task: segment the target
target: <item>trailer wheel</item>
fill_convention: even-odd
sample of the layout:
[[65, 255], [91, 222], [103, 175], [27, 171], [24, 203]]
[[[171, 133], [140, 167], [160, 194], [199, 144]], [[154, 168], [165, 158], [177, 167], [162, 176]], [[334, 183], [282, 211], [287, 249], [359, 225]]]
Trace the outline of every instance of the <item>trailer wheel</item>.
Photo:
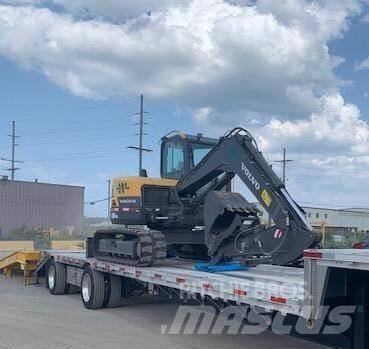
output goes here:
[[88, 309], [97, 309], [103, 307], [105, 296], [105, 286], [104, 273], [100, 272], [94, 270], [88, 267], [84, 271], [82, 277], [82, 284], [81, 291], [82, 299], [84, 306]]
[[52, 295], [60, 295], [65, 294], [67, 284], [66, 281], [66, 269], [64, 264], [52, 260], [48, 268], [47, 279], [47, 287]]
[[45, 288], [48, 289], [49, 289], [49, 285], [48, 278], [49, 270], [50, 262], [49, 260], [45, 266]]
[[106, 291], [104, 303], [103, 305], [106, 307], [116, 307], [120, 305], [121, 300], [122, 288], [122, 284], [121, 277], [111, 274], [105, 274], [106, 276]]

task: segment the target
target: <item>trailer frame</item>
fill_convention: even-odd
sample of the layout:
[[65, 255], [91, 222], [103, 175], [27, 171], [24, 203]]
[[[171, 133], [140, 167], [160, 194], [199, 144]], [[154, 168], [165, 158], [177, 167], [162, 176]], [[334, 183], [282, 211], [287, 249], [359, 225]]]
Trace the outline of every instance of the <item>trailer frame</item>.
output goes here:
[[[86, 308], [92, 309], [119, 306], [121, 297], [130, 296], [130, 286], [133, 282], [152, 295], [160, 295], [163, 289], [176, 294], [183, 299], [211, 300], [218, 303], [245, 305], [303, 318], [310, 327], [322, 317], [322, 310], [328, 299], [341, 300], [354, 305], [358, 308], [352, 316], [352, 324], [350, 331], [350, 349], [369, 349], [369, 339], [366, 328], [369, 323], [369, 250], [317, 250], [304, 251], [304, 268], [269, 265], [260, 265], [244, 270], [212, 273], [195, 270], [193, 261], [168, 258], [162, 266], [140, 267], [102, 261], [92, 257], [86, 257], [86, 253], [70, 251], [42, 251], [42, 258], [36, 273], [38, 277], [44, 269], [47, 275], [50, 264], [57, 265], [62, 274], [60, 279], [66, 286], [60, 285], [57, 294], [71, 292], [82, 288], [82, 300]], [[91, 300], [91, 295], [95, 292], [94, 297], [99, 299]], [[87, 288], [94, 284], [94, 291]], [[90, 304], [86, 304], [86, 299], [90, 300]]]

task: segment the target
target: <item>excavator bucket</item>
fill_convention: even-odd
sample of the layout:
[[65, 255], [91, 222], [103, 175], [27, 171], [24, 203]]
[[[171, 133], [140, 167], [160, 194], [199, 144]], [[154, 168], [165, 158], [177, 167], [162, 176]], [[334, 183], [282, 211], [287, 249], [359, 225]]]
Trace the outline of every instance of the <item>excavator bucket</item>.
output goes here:
[[208, 193], [204, 203], [205, 240], [209, 250], [209, 255], [212, 256], [216, 253], [224, 241], [238, 232], [245, 220], [258, 221], [258, 210], [240, 194], [236, 193], [220, 191], [212, 191]]

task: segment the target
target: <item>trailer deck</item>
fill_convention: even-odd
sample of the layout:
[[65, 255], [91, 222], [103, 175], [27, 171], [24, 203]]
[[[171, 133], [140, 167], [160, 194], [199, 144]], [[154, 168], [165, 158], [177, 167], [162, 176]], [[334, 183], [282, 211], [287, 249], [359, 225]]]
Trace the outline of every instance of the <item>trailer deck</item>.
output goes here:
[[232, 301], [242, 304], [247, 304], [294, 315], [302, 315], [304, 292], [304, 269], [267, 265], [260, 265], [247, 270], [237, 271], [212, 273], [194, 270], [195, 262], [168, 258], [163, 266], [155, 267], [137, 267], [99, 261], [94, 258], [86, 258], [83, 252], [44, 251], [45, 258], [53, 257], [56, 261], [74, 267], [83, 268], [86, 263], [92, 266], [95, 270], [162, 286], [184, 291], [189, 294], [198, 294], [225, 301]]

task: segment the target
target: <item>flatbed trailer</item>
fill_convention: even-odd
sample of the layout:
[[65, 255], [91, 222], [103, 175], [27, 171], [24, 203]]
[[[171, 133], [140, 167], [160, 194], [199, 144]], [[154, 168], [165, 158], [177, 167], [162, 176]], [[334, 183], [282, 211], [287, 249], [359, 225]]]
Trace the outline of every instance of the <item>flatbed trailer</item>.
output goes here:
[[[331, 310], [338, 307], [345, 307], [353, 310], [350, 314], [350, 327], [336, 336], [344, 336], [345, 340], [339, 339], [340, 344], [352, 349], [369, 349], [369, 250], [338, 249], [305, 250], [303, 267], [290, 267], [270, 265], [260, 265], [244, 270], [219, 272], [213, 273], [195, 270], [194, 261], [174, 259], [167, 259], [162, 266], [141, 267], [103, 261], [87, 256], [85, 252], [55, 251], [43, 251], [37, 274], [46, 273], [46, 285], [54, 295], [81, 291], [83, 305], [89, 309], [120, 306], [122, 298], [130, 296], [136, 287], [153, 295], [175, 297], [185, 300], [195, 300], [217, 304], [245, 305], [270, 312], [274, 312], [304, 320], [307, 328], [312, 329], [319, 323], [326, 322], [327, 315], [324, 311], [327, 307]], [[314, 338], [320, 338], [319, 329]]]

